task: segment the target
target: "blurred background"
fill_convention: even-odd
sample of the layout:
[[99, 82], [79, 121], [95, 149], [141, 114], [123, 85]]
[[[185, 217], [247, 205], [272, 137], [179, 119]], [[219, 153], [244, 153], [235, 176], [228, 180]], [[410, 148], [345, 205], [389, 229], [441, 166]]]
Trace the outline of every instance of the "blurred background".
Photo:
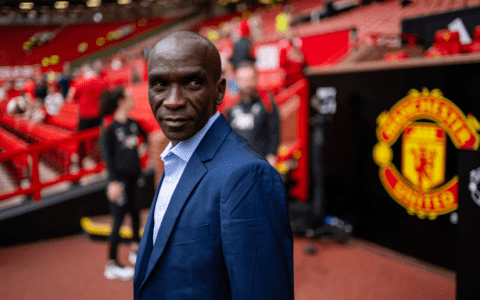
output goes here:
[[[144, 175], [143, 190], [139, 202], [143, 227], [164, 167], [159, 156], [168, 143], [152, 114], [147, 100], [147, 59], [153, 46], [165, 35], [178, 30], [191, 30], [208, 38], [220, 51], [227, 92], [219, 111], [227, 115], [241, 99], [235, 70], [243, 56], [254, 63], [257, 74], [257, 90], [272, 98], [280, 119], [279, 142], [274, 165], [282, 176], [289, 198], [289, 210], [295, 238], [295, 295], [299, 299], [478, 299], [480, 235], [480, 193], [477, 188], [480, 178], [479, 134], [480, 96], [480, 0], [247, 0], [136, 0], [14, 1], [0, 0], [0, 295], [6, 299], [109, 298], [132, 298], [132, 282], [107, 281], [102, 274], [111, 222], [105, 190], [108, 176], [100, 148], [101, 119], [98, 109], [103, 90], [123, 86], [131, 92], [136, 104], [130, 115], [149, 136], [140, 160]], [[132, 233], [128, 219], [120, 234], [126, 245]], [[125, 256], [128, 250], [121, 248], [119, 254]]]

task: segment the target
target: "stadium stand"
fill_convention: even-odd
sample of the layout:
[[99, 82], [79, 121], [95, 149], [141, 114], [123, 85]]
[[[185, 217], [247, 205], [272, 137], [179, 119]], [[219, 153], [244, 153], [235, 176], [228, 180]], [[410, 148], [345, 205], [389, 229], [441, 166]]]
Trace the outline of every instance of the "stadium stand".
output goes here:
[[[335, 16], [321, 20], [317, 23], [300, 24], [297, 29], [298, 35], [305, 35], [305, 33], [313, 31], [320, 27], [325, 32], [334, 31], [340, 28], [349, 28], [354, 27], [357, 31], [357, 46], [365, 43], [372, 44], [376, 41], [381, 42], [382, 37], [394, 34], [398, 37], [401, 33], [400, 25], [403, 19], [425, 16], [467, 7], [475, 7], [480, 5], [480, 1], [476, 0], [468, 0], [470, 1], [458, 0], [453, 1], [445, 0], [439, 1], [413, 1], [413, 3], [405, 7], [401, 7], [399, 1], [389, 1], [375, 2], [368, 5], [359, 6], [351, 10]], [[371, 33], [376, 33], [377, 38], [372, 38]]]
[[[333, 1], [336, 7], [353, 6], [350, 10], [313, 22], [301, 23], [295, 26], [297, 36], [301, 38], [306, 65], [310, 67], [334, 66], [348, 60], [354, 49], [363, 45], [381, 45], [393, 40], [405, 39], [412, 48], [418, 39], [415, 35], [402, 34], [399, 26], [403, 19], [433, 14], [459, 8], [472, 7], [480, 4], [479, 0], [459, 1], [413, 1], [409, 6], [401, 7], [398, 1], [385, 1], [362, 5], [356, 1]], [[60, 70], [65, 62], [78, 61], [109, 48], [123, 44], [155, 29], [175, 20], [172, 18], [144, 18], [133, 21], [81, 25], [17, 26], [5, 27], [0, 36], [5, 38], [10, 35], [14, 37], [11, 43], [2, 45], [0, 50], [9, 55], [1, 56], [0, 65], [30, 65], [43, 64], [41, 70]], [[104, 67], [102, 71], [110, 86], [127, 85], [132, 91], [139, 104], [132, 114], [147, 132], [153, 132], [159, 129], [150, 115], [148, 106], [143, 105], [146, 101], [146, 60], [137, 56], [146, 48], [153, 46], [158, 37], [154, 37], [132, 45], [118, 53], [102, 59]], [[254, 12], [261, 16], [263, 36], [254, 37], [253, 49], [261, 66], [263, 54], [272, 59], [271, 53], [279, 53], [275, 49], [283, 36], [275, 31], [275, 17], [284, 10], [283, 4], [272, 7], [253, 8], [241, 13], [232, 13], [218, 17], [206, 19], [196, 26], [199, 32], [208, 35], [209, 30], [218, 30], [226, 22], [250, 17]], [[1, 119], [4, 126], [36, 142], [55, 140], [71, 137], [78, 124], [76, 104], [65, 103], [58, 115], [48, 115], [42, 124], [33, 125], [27, 121], [5, 116]], [[260, 89], [282, 94], [284, 73], [276, 62], [259, 71]], [[453, 47], [452, 40], [442, 42], [443, 31], [436, 36], [436, 46], [425, 52], [425, 57], [462, 52], [474, 52], [479, 42], [479, 29], [471, 44], [460, 48], [457, 42]], [[293, 16], [306, 15], [324, 8], [325, 2], [313, 1], [290, 1]], [[66, 171], [71, 163], [71, 156], [76, 151], [74, 143], [60, 146], [57, 151], [51, 151], [52, 161], [58, 156], [60, 162], [57, 167]], [[378, 58], [389, 62], [403, 60], [417, 56], [417, 51], [401, 49], [390, 49], [377, 54]], [[25, 44], [32, 37], [41, 32], [53, 33], [53, 37], [50, 41], [33, 45]], [[228, 91], [223, 109], [227, 109], [239, 99]], [[119, 58], [124, 62], [120, 69], [113, 69], [109, 63], [113, 58]], [[26, 46], [30, 47], [28, 51], [17, 51]], [[318, 51], [318, 45], [322, 45], [322, 51]], [[55, 55], [59, 57], [52, 60]]]
[[[168, 22], [169, 20], [160, 18], [158, 19], [141, 19], [137, 21], [127, 21], [111, 23], [72, 25], [68, 25], [61, 27], [39, 27], [29, 28], [17, 35], [18, 26], [2, 31], [3, 38], [13, 37], [12, 44], [4, 44], [0, 48], [1, 51], [8, 51], [6, 55], [0, 61], [0, 65], [28, 65], [41, 64], [44, 72], [49, 70], [58, 71], [62, 71], [64, 62], [70, 62], [93, 54], [107, 49], [142, 35], [151, 30]], [[19, 51], [34, 33], [49, 31], [56, 34], [53, 39], [41, 45], [34, 47], [28, 51]]]
[[3, 41], [8, 40], [8, 43], [3, 43], [0, 47], [0, 51], [2, 54], [0, 58], [0, 65], [7, 66], [16, 65], [16, 61], [18, 61], [27, 54], [23, 50], [24, 43], [28, 41], [35, 34], [39, 32], [46, 31], [53, 31], [58, 27], [55, 25], [50, 25], [48, 26], [1, 26], [0, 35], [0, 39]]
[[[10, 78], [22, 78], [41, 75], [36, 70], [44, 72], [57, 71], [65, 64], [61, 57], [53, 66], [50, 59], [43, 67], [39, 63], [43, 55], [50, 56], [61, 48], [62, 53], [68, 54], [67, 58], [78, 61], [99, 53], [107, 48], [122, 45], [129, 45], [125, 49], [106, 58], [105, 61], [118, 57], [124, 61], [122, 68], [117, 71], [106, 66], [102, 71], [111, 87], [121, 84], [130, 85], [134, 92], [136, 98], [144, 96], [142, 100], [146, 99], [146, 93], [140, 91], [147, 88], [143, 83], [146, 76], [146, 60], [139, 57], [145, 48], [153, 46], [161, 35], [172, 30], [191, 28], [202, 19], [202, 14], [175, 25], [185, 15], [191, 14], [191, 10], [186, 10], [182, 13], [162, 18], [130, 20], [114, 23], [105, 23], [84, 25], [48, 26], [9, 26], [10, 33], [19, 31], [17, 27], [25, 27], [25, 34], [17, 35], [13, 46], [15, 54], [0, 62], [0, 65], [9, 65], [1, 68], [3, 81]], [[64, 103], [57, 115], [47, 115], [42, 123], [36, 123], [18, 116], [6, 116], [6, 107], [9, 97], [0, 100], [0, 124], [6, 132], [21, 140], [26, 147], [22, 152], [32, 154], [34, 165], [29, 172], [33, 183], [21, 189], [13, 175], [20, 171], [3, 167], [9, 165], [12, 158], [26, 156], [21, 153], [17, 155], [13, 148], [0, 152], [0, 164], [6, 173], [5, 179], [11, 178], [11, 188], [1, 190], [0, 199], [12, 199], [22, 194], [34, 196], [37, 201], [46, 195], [51, 195], [58, 191], [65, 191], [72, 182], [78, 182], [82, 185], [103, 180], [105, 175], [103, 163], [90, 162], [90, 166], [81, 166], [78, 160], [78, 148], [80, 140], [86, 140], [88, 144], [94, 144], [99, 134], [99, 129], [77, 133], [78, 121], [78, 108], [76, 103]], [[138, 120], [148, 133], [159, 129], [158, 125], [153, 120], [147, 101], [142, 101], [147, 107], [137, 106], [132, 116]], [[23, 41], [28, 41], [31, 36], [47, 30], [55, 31], [55, 38], [45, 44], [33, 46], [28, 53], [21, 51]], [[78, 41], [86, 37], [93, 39], [94, 47], [87, 46], [88, 51], [78, 48]], [[123, 35], [126, 26], [133, 25], [134, 34]], [[103, 47], [96, 46], [97, 35], [105, 39]], [[141, 162], [144, 167], [147, 163], [148, 155], [143, 155]], [[2, 45], [0, 51], [7, 51], [11, 45]], [[49, 75], [48, 80], [55, 80], [50, 73], [44, 73]], [[11, 64], [23, 65], [21, 69]], [[61, 183], [65, 183], [63, 188], [57, 188]], [[72, 46], [66, 50], [65, 45]], [[132, 40], [140, 41], [132, 44]], [[75, 42], [70, 40], [74, 37]]]

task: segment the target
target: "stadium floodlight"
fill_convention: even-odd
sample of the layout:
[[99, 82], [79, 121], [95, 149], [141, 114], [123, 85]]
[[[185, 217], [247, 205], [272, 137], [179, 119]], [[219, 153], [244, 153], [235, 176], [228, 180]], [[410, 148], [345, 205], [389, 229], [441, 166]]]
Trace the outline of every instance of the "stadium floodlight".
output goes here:
[[33, 8], [34, 7], [34, 3], [32, 2], [22, 2], [19, 4], [19, 8], [23, 10], [29, 10]]
[[67, 1], [58, 1], [54, 3], [54, 6], [55, 8], [60, 10], [61, 9], [65, 9], [69, 6], [69, 2]]
[[102, 0], [88, 0], [86, 4], [87, 7], [96, 7], [100, 6], [102, 2], [100, 1]]
[[117, 3], [120, 5], [130, 4], [131, 2], [131, 0], [117, 0]]

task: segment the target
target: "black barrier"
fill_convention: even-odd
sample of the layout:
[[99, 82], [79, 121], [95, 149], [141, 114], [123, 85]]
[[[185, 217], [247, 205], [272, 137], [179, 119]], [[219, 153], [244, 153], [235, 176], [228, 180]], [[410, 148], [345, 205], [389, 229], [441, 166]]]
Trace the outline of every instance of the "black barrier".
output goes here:
[[[429, 92], [438, 89], [465, 114], [471, 113], [480, 118], [480, 72], [479, 63], [458, 65], [419, 67], [406, 69], [348, 72], [343, 74], [309, 74], [312, 96], [318, 87], [335, 87], [337, 91], [337, 111], [331, 122], [325, 124], [324, 168], [325, 182], [326, 213], [344, 218], [352, 222], [357, 236], [425, 261], [454, 270], [455, 266], [455, 251], [456, 235], [455, 214], [447, 213], [436, 216], [416, 215], [398, 203], [387, 191], [380, 179], [380, 168], [373, 158], [373, 149], [379, 142], [377, 134], [378, 121], [383, 112], [390, 111], [395, 104], [407, 96], [412, 89], [422, 92], [425, 87]], [[449, 135], [445, 140], [445, 161], [444, 180], [437, 185], [443, 187], [458, 174], [458, 150]], [[402, 174], [402, 135], [398, 140], [391, 144], [392, 164]]]
[[[77, 234], [82, 233], [81, 220], [84, 217], [90, 217], [102, 215], [109, 215], [108, 201], [105, 195], [105, 189], [108, 183], [108, 179], [84, 186], [73, 186], [70, 190], [44, 198], [38, 203], [31, 201], [0, 211], [0, 247], [6, 247], [18, 244], [32, 242], [44, 239], [48, 239]], [[145, 175], [146, 185], [144, 196], [136, 202], [138, 209], [150, 208], [155, 192], [154, 176], [152, 171], [148, 170]]]
[[457, 259], [456, 263], [457, 283], [457, 299], [480, 299], [480, 198], [480, 151], [465, 151], [461, 150], [459, 154], [459, 165], [458, 169], [459, 183], [459, 194], [457, 236]]

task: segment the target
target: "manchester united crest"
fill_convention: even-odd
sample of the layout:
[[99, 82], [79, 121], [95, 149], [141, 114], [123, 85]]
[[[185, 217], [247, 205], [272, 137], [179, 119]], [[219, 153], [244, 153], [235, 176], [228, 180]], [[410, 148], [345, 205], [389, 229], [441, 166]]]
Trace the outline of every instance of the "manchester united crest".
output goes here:
[[[433, 220], [439, 215], [445, 214], [457, 209], [457, 199], [458, 177], [445, 178], [446, 162], [446, 145], [448, 136], [457, 148], [474, 150], [479, 147], [480, 138], [476, 131], [480, 129], [480, 123], [470, 114], [467, 118], [458, 107], [443, 96], [440, 90], [436, 89], [431, 92], [424, 88], [421, 92], [412, 89], [407, 96], [396, 103], [389, 112], [383, 112], [377, 119], [377, 133], [378, 141], [373, 150], [373, 158], [380, 168], [379, 173], [381, 181], [387, 191], [394, 200], [406, 209], [409, 214]], [[401, 142], [401, 174], [392, 162], [393, 152], [391, 146], [397, 142]]]

